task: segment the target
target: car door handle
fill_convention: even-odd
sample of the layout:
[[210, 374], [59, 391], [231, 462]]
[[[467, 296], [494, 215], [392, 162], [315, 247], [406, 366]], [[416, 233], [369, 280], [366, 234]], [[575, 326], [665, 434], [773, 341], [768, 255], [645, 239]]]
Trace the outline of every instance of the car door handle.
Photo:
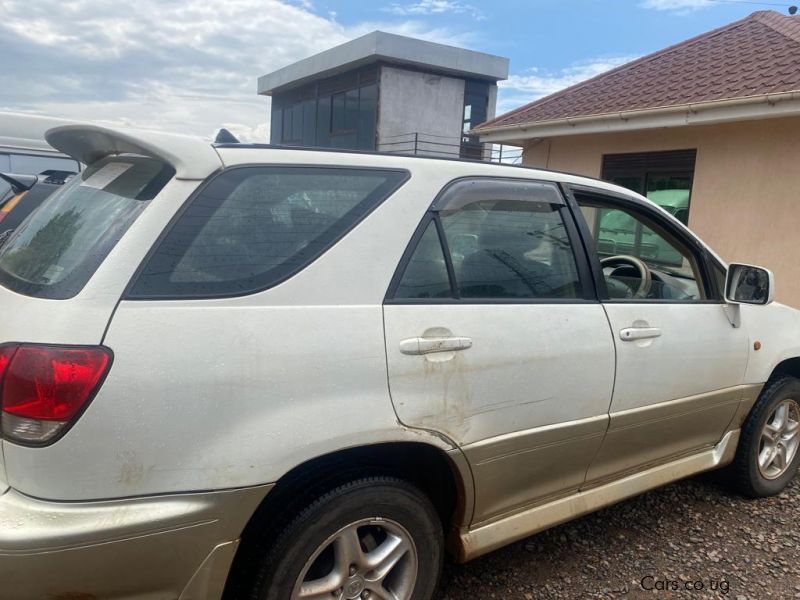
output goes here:
[[409, 355], [422, 355], [440, 352], [447, 352], [465, 350], [472, 346], [472, 338], [452, 336], [454, 337], [420, 337], [405, 339], [400, 342], [400, 349], [401, 353]]
[[622, 341], [632, 341], [661, 337], [661, 329], [656, 327], [631, 327], [629, 328], [625, 328], [619, 331], [619, 336]]

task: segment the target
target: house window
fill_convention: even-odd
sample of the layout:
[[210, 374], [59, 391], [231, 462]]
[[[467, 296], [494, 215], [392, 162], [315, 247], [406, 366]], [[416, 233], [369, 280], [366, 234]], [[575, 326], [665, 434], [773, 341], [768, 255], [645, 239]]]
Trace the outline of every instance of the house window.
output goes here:
[[684, 224], [688, 224], [691, 194], [696, 158], [696, 149], [674, 151], [622, 154], [609, 154], [603, 156], [602, 178], [632, 190], [645, 196], [669, 212]]
[[357, 71], [353, 71], [297, 89], [275, 95], [273, 99], [271, 136], [271, 143], [297, 146], [376, 150], [377, 101], [378, 97], [377, 66]]

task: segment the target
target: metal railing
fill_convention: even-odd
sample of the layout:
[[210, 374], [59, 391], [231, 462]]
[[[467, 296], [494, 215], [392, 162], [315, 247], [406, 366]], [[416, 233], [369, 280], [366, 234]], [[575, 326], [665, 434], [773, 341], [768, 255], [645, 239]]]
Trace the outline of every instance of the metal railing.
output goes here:
[[494, 162], [510, 164], [522, 164], [523, 150], [521, 147], [504, 144], [486, 144], [489, 148], [491, 162]]
[[382, 152], [398, 154], [424, 155], [431, 156], [461, 158], [467, 158], [507, 164], [522, 164], [522, 147], [499, 144], [483, 144], [477, 141], [477, 137], [466, 135], [461, 137], [447, 136], [417, 132], [410, 132], [391, 136], [382, 136], [377, 149]]

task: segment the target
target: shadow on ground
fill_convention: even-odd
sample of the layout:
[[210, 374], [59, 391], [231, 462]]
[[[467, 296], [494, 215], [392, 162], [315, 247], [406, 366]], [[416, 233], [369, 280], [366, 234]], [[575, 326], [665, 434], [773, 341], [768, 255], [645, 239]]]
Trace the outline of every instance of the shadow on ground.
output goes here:
[[574, 598], [644, 598], [669, 597], [758, 599], [800, 597], [800, 482], [796, 478], [780, 496], [753, 501], [732, 494], [711, 474], [680, 482], [533, 536], [464, 565], [446, 564], [439, 600]]

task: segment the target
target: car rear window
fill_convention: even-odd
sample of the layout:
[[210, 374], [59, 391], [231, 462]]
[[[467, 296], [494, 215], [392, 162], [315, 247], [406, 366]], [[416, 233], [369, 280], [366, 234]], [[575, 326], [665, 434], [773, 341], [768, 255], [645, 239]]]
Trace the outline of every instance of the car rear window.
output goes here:
[[148, 202], [158, 193], [174, 174], [174, 169], [159, 160], [142, 156], [123, 155], [98, 161], [46, 199], [13, 231], [0, 248], [0, 285], [22, 294], [40, 298], [63, 299], [73, 297], [80, 291]]
[[301, 270], [328, 249], [401, 185], [408, 175], [405, 171], [327, 167], [292, 167], [267, 166], [233, 168], [218, 175], [192, 199], [149, 257], [128, 294], [128, 298], [193, 298], [243, 295], [272, 287]]

